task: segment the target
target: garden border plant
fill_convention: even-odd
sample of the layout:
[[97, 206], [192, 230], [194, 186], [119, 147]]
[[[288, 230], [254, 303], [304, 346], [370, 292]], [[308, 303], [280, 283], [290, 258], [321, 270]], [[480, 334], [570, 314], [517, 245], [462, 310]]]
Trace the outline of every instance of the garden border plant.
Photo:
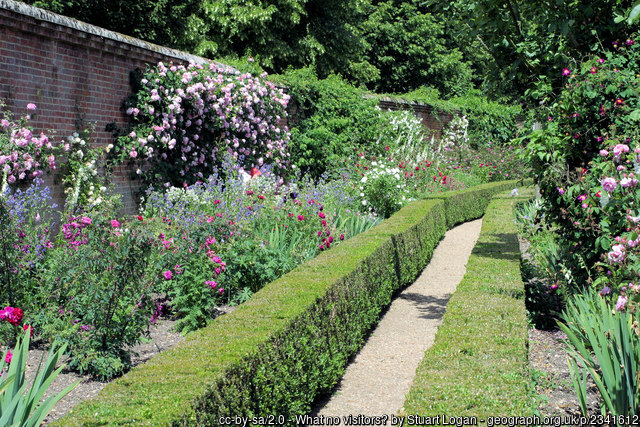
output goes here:
[[[433, 346], [426, 353], [417, 370], [413, 385], [406, 398], [403, 414], [417, 414], [423, 416], [475, 416], [479, 419], [500, 415], [533, 415], [533, 405], [528, 368], [528, 328], [524, 297], [524, 287], [520, 272], [520, 255], [516, 228], [512, 219], [512, 208], [518, 197], [495, 197], [486, 209], [480, 236], [467, 265], [467, 272], [447, 305], [447, 309]], [[464, 190], [449, 195], [449, 202], [457, 208], [464, 206]], [[452, 212], [447, 218], [462, 218], [464, 211]], [[463, 203], [452, 203], [458, 200]]]
[[[178, 425], [213, 424], [222, 416], [264, 416], [285, 417], [286, 424], [295, 424], [291, 417], [307, 413], [316, 396], [329, 392], [342, 375], [349, 359], [362, 345], [367, 334], [394, 293], [414, 280], [430, 258], [435, 247], [447, 229], [446, 215], [457, 211], [455, 203], [463, 200], [450, 196], [447, 204], [440, 200], [421, 200], [411, 203], [383, 223], [318, 256], [265, 287], [234, 312], [217, 319], [209, 326], [190, 335], [185, 341], [108, 385], [96, 399], [84, 402], [56, 425], [154, 424], [163, 423]], [[514, 180], [478, 186], [477, 191], [485, 197], [479, 198], [471, 191], [464, 192], [480, 205], [488, 205], [491, 194], [513, 188]], [[469, 220], [483, 214], [482, 210], [467, 210]]]

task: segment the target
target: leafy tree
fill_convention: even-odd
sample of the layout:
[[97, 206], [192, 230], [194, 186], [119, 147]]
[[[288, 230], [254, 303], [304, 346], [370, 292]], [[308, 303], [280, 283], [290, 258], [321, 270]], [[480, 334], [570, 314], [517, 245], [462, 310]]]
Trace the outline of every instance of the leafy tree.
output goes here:
[[214, 57], [227, 56], [254, 56], [259, 63], [270, 72], [281, 72], [290, 66], [299, 68], [313, 64], [322, 78], [333, 72], [349, 75], [357, 74], [363, 76], [373, 71], [365, 64], [358, 64], [364, 47], [358, 33], [357, 24], [363, 20], [361, 2], [356, 0], [341, 1], [337, 0], [203, 0], [199, 17], [191, 21], [191, 33], [200, 37], [195, 48], [198, 54]]
[[427, 12], [420, 5], [420, 1], [403, 1], [395, 0], [379, 1], [375, 0], [368, 5], [369, 17], [363, 26], [363, 34], [368, 46], [365, 59], [379, 70], [380, 76], [370, 88], [383, 92], [406, 92], [424, 86], [436, 88], [445, 96], [462, 94], [471, 88], [472, 71], [469, 63], [465, 61], [461, 52], [445, 33], [442, 19]]
[[456, 23], [460, 44], [474, 44], [486, 53], [486, 62], [476, 68], [483, 78], [485, 90], [495, 97], [506, 96], [514, 98], [525, 95], [531, 100], [546, 100], [558, 91], [562, 84], [561, 73], [563, 68], [576, 63], [591, 52], [610, 47], [615, 40], [624, 41], [628, 37], [623, 24], [615, 22], [616, 10], [628, 8], [631, 0], [598, 0], [586, 2], [575, 0], [460, 0], [449, 3], [428, 0], [428, 6], [432, 12], [447, 21]]
[[95, 0], [23, 0], [28, 4], [78, 19], [91, 24], [166, 46], [189, 50], [193, 45], [193, 40], [186, 35], [190, 18], [198, 9], [199, 0], [111, 0], [107, 1]]

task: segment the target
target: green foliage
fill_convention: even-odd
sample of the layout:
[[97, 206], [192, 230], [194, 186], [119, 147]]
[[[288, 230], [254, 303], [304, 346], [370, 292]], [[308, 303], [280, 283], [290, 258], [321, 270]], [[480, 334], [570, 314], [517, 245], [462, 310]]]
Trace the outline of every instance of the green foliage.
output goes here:
[[469, 122], [468, 135], [472, 147], [485, 146], [489, 141], [502, 145], [507, 143], [513, 139], [519, 131], [518, 121], [522, 112], [522, 107], [493, 101], [475, 90], [467, 91], [463, 96], [454, 96], [447, 100], [441, 99], [439, 93], [421, 88], [402, 95], [402, 99], [430, 105], [437, 112], [446, 112], [465, 116]]
[[587, 376], [591, 377], [595, 383], [601, 398], [601, 414], [633, 416], [638, 413], [640, 406], [640, 382], [637, 369], [640, 365], [640, 333], [637, 316], [633, 313], [613, 311], [606, 301], [592, 291], [574, 297], [569, 303], [563, 316], [565, 323], [559, 323], [560, 328], [566, 333], [568, 338], [571, 374], [583, 414], [587, 416]]
[[198, 10], [198, 2], [194, 0], [144, 0], [133, 2], [125, 0], [114, 0], [107, 3], [97, 0], [25, 0], [26, 3], [64, 15], [69, 16], [94, 25], [139, 38], [161, 45], [182, 49], [188, 49], [194, 45], [188, 32], [188, 25], [191, 21], [191, 15]]
[[[627, 214], [636, 215], [637, 195], [631, 174], [637, 174], [637, 155], [633, 151], [637, 146], [640, 135], [637, 126], [637, 117], [640, 107], [637, 89], [640, 66], [640, 49], [630, 40], [618, 46], [617, 51], [586, 61], [572, 70], [565, 70], [566, 85], [558, 97], [538, 115], [547, 124], [520, 139], [526, 145], [522, 152], [522, 162], [530, 166], [544, 200], [546, 220], [557, 228], [562, 235], [565, 263], [577, 283], [588, 282], [595, 271], [594, 266], [613, 243], [613, 239], [628, 228]], [[603, 184], [605, 177], [616, 189], [607, 192]]]
[[290, 159], [299, 169], [315, 178], [319, 177], [328, 170], [335, 170], [342, 166], [346, 158], [354, 155], [354, 151], [382, 154], [385, 144], [380, 142], [380, 138], [389, 124], [376, 108], [377, 100], [363, 97], [364, 92], [352, 86], [336, 75], [332, 75], [323, 80], [318, 79], [312, 69], [291, 70], [276, 79], [286, 86], [296, 109], [292, 114], [291, 141], [289, 145]]
[[[377, 321], [381, 309], [387, 305], [394, 291], [412, 282], [423, 268], [446, 229], [444, 207], [439, 200], [412, 202], [383, 223], [313, 259], [266, 286], [232, 313], [216, 319], [212, 324], [188, 337], [185, 343], [158, 355], [153, 362], [132, 371], [103, 391], [97, 400], [84, 403], [57, 424], [80, 425], [85, 422], [117, 423], [135, 419], [139, 422], [172, 421], [178, 424], [206, 424], [223, 415], [289, 415], [306, 413], [316, 395], [329, 390], [338, 381], [350, 356], [359, 349], [370, 326]], [[124, 395], [145, 395], [125, 407], [120, 404]], [[196, 403], [190, 410], [185, 403], [196, 399]], [[495, 192], [502, 188], [499, 184], [493, 184]], [[395, 258], [408, 261], [396, 265]]]
[[[130, 366], [130, 353], [128, 348], [138, 342], [151, 317], [153, 284], [160, 279], [161, 266], [156, 264], [160, 260], [151, 257], [152, 248], [158, 244], [156, 236], [141, 224], [131, 223], [124, 227], [109, 221], [108, 215], [97, 216], [72, 240], [65, 234], [65, 223], [60, 238], [62, 242], [49, 257], [43, 276], [43, 287], [41, 293], [43, 310], [34, 318], [34, 325], [39, 331], [42, 324], [43, 338], [60, 338], [68, 344], [71, 357], [69, 366], [81, 372], [89, 373], [101, 379], [107, 379], [125, 372]], [[82, 221], [71, 217], [70, 223]]]
[[207, 0], [201, 3], [200, 13], [190, 24], [190, 31], [198, 40], [195, 53], [212, 56], [254, 56], [261, 66], [271, 72], [281, 72], [290, 66], [298, 68], [313, 64], [322, 77], [332, 72], [367, 75], [369, 67], [360, 60], [363, 44], [358, 35], [357, 24], [363, 20], [361, 3], [356, 1], [280, 0], [257, 1], [221, 0]]
[[18, 339], [9, 365], [5, 361], [8, 351], [3, 354], [0, 360], [0, 425], [7, 426], [34, 427], [40, 426], [55, 404], [78, 385], [79, 380], [55, 395], [50, 396], [43, 400], [44, 394], [60, 372], [64, 369], [64, 365], [56, 369], [59, 360], [64, 353], [66, 345], [58, 348], [52, 347], [46, 360], [43, 365], [39, 365], [31, 385], [26, 382], [25, 377], [30, 338], [30, 331], [26, 331], [22, 339]]
[[367, 19], [362, 25], [362, 34], [367, 46], [365, 57], [368, 63], [372, 64], [379, 72], [379, 77], [373, 82], [368, 83], [368, 87], [378, 92], [404, 93], [423, 86], [435, 88], [446, 97], [453, 95], [461, 95], [471, 88], [472, 71], [470, 65], [444, 32], [444, 22], [436, 16], [424, 12], [419, 1], [375, 0], [367, 4]]
[[[427, 416], [475, 416], [481, 419], [491, 416], [532, 415], [534, 410], [531, 396], [528, 360], [528, 336], [523, 284], [521, 279], [519, 245], [511, 212], [515, 200], [507, 195], [490, 202], [484, 215], [481, 234], [466, 266], [466, 273], [447, 305], [447, 309], [433, 346], [427, 350], [418, 368], [411, 388], [403, 405], [404, 413]], [[457, 197], [450, 200], [461, 200]]]
[[543, 4], [534, 0], [507, 1], [485, 0], [460, 0], [452, 3], [431, 1], [427, 3], [432, 11], [449, 23], [461, 45], [473, 46], [485, 54], [484, 58], [476, 56], [475, 68], [483, 90], [493, 97], [507, 97], [513, 99], [526, 94], [534, 103], [546, 99], [562, 85], [561, 72], [563, 68], [594, 51], [609, 47], [614, 40], [625, 40], [629, 36], [624, 24], [614, 22], [615, 10], [628, 8], [633, 3], [629, 0], [602, 0], [586, 2], [576, 1], [547, 1]]

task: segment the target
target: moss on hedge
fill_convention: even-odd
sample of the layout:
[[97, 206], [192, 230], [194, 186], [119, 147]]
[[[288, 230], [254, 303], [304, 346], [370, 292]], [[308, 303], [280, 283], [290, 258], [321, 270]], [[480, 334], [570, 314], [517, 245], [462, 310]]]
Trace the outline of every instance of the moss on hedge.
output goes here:
[[[389, 303], [394, 292], [413, 282], [428, 261], [447, 228], [445, 201], [440, 199], [414, 201], [379, 225], [325, 252], [265, 287], [232, 313], [218, 318], [209, 326], [188, 336], [184, 342], [162, 353], [107, 386], [96, 398], [82, 403], [55, 425], [103, 425], [146, 424], [207, 425], [216, 424], [220, 416], [250, 416], [283, 415], [291, 425], [293, 415], [307, 413], [318, 393], [329, 392], [342, 375], [350, 357], [360, 349], [369, 330], [378, 320], [380, 313]], [[466, 196], [449, 200], [450, 210], [455, 211], [456, 204], [478, 196], [472, 191], [465, 191]], [[505, 184], [492, 184], [478, 189], [484, 197], [502, 188]]]
[[476, 416], [481, 420], [489, 416], [508, 415], [524, 416], [533, 414], [528, 366], [528, 333], [523, 284], [520, 273], [520, 255], [516, 227], [513, 220], [512, 207], [516, 200], [512, 198], [498, 197], [491, 201], [484, 217], [481, 234], [467, 265], [467, 272], [449, 302], [442, 324], [438, 330], [434, 345], [426, 351], [404, 405], [404, 414], [463, 416]]

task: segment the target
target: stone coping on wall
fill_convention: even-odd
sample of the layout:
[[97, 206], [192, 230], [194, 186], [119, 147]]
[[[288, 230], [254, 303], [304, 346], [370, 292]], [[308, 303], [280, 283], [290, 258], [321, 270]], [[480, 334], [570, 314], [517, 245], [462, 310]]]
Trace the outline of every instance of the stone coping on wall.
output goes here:
[[79, 31], [113, 41], [130, 45], [135, 47], [154, 52], [183, 61], [204, 64], [214, 63], [229, 72], [237, 73], [238, 71], [231, 67], [202, 57], [184, 52], [174, 49], [161, 46], [139, 39], [102, 28], [71, 18], [61, 15], [17, 1], [11, 0], [0, 0], [0, 9], [8, 10], [37, 20], [47, 22]]

